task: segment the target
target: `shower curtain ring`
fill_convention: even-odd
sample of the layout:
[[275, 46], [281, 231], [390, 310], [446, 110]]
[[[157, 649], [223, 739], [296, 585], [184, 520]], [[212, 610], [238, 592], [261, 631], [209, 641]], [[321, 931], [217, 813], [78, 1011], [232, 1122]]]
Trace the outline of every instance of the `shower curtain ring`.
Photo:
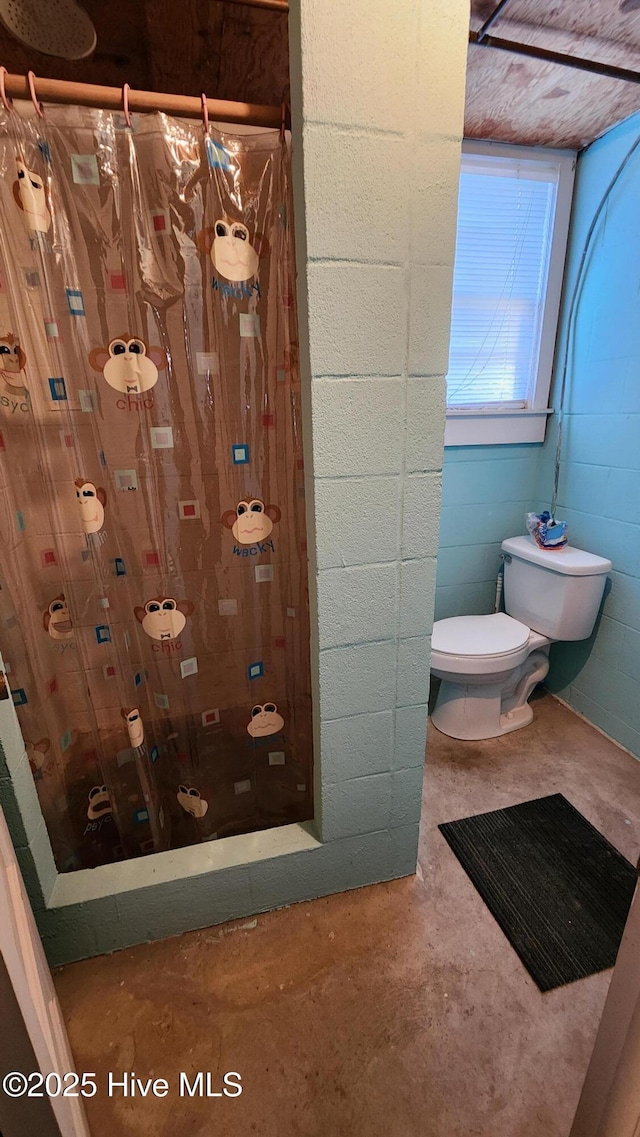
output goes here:
[[281, 104], [281, 114], [280, 137], [281, 141], [284, 141], [285, 137], [286, 128], [287, 112], [288, 108], [287, 103], [283, 100]]
[[201, 97], [203, 120], [203, 122], [205, 137], [208, 137], [209, 125], [208, 107], [207, 102], [207, 97], [205, 93], [201, 93]]
[[39, 117], [44, 117], [44, 111], [41, 103], [37, 98], [35, 87], [35, 83], [36, 77], [33, 71], [28, 71], [27, 78], [31, 100], [36, 111]]
[[122, 98], [123, 112], [126, 125], [129, 129], [133, 129], [131, 117], [129, 109], [129, 94], [131, 89], [129, 83], [124, 83], [122, 89]]
[[6, 111], [11, 112], [13, 109], [13, 100], [7, 96], [5, 88], [5, 77], [8, 73], [7, 68], [3, 66], [0, 66], [0, 100]]

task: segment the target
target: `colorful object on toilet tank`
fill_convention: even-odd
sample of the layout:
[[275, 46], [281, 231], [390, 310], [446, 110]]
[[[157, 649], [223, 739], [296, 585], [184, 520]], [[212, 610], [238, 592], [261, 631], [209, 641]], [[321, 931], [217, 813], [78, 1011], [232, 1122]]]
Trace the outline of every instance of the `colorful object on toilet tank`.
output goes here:
[[546, 510], [539, 514], [531, 512], [526, 515], [526, 523], [528, 532], [534, 539], [540, 548], [551, 550], [556, 550], [566, 546], [568, 538], [568, 524], [564, 521], [555, 521], [550, 512]]

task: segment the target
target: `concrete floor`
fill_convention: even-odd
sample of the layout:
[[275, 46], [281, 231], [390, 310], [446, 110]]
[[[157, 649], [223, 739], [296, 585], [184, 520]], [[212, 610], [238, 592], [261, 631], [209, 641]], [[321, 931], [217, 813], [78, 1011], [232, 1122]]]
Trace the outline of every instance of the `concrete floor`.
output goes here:
[[[86, 1104], [92, 1137], [235, 1137], [247, 1134], [278, 1137], [567, 1137], [611, 974], [606, 972], [541, 996], [438, 831], [436, 823], [561, 791], [635, 864], [640, 846], [638, 807], [639, 764], [547, 694], [536, 700], [533, 725], [497, 740], [478, 743], [455, 742], [429, 729], [419, 873], [414, 877], [343, 894], [69, 966], [54, 977], [79, 1071], [96, 1071], [102, 1088], [108, 1071], [135, 1071], [139, 1077], [166, 1077], [172, 1089], [166, 1098], [107, 1098], [103, 1090]], [[179, 1072], [213, 1071], [215, 1089], [223, 1071], [240, 1071], [244, 1092], [239, 1098], [180, 1099], [176, 1088]]]

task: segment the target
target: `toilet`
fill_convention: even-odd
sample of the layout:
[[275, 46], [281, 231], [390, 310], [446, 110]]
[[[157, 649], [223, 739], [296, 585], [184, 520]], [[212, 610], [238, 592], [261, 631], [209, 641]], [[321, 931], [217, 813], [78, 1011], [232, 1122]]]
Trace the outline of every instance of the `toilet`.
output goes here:
[[594, 627], [612, 561], [567, 545], [563, 549], [544, 550], [530, 537], [507, 538], [502, 544], [504, 564], [504, 613], [454, 617], [434, 622], [431, 671], [441, 682], [431, 720], [440, 732], [463, 741], [498, 737], [531, 723], [534, 712], [527, 702], [535, 686], [546, 677], [549, 667], [549, 649], [552, 642], [587, 639]]

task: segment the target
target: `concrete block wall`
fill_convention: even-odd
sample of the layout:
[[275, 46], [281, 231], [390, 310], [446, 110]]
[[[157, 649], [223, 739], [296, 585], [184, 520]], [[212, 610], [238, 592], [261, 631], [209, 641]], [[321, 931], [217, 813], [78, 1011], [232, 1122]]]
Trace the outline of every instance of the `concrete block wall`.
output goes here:
[[450, 447], [445, 452], [435, 614], [437, 619], [460, 615], [487, 614], [494, 610], [497, 573], [500, 566], [500, 544], [505, 538], [525, 533], [525, 516], [528, 511], [543, 509], [538, 497], [541, 444]]
[[43, 910], [54, 886], [57, 874], [35, 787], [13, 703], [10, 699], [0, 703], [0, 807], [4, 813], [16, 852], [16, 855], [34, 912]]
[[[548, 686], [613, 738], [640, 758], [640, 417], [640, 322], [638, 318], [638, 293], [640, 289], [640, 216], [636, 207], [640, 190], [640, 155], [636, 152], [614, 189], [599, 225], [584, 277], [568, 379], [557, 514], [569, 521], [571, 543], [613, 560], [611, 583], [594, 636], [582, 643], [553, 645]], [[578, 159], [564, 303], [560, 324], [560, 345], [567, 334], [567, 304], [589, 225], [605, 188], [640, 131], [640, 115], [636, 114], [592, 144]], [[555, 423], [542, 451], [539, 486], [547, 499], [551, 497], [556, 445]]]
[[296, 207], [300, 306], [310, 334], [303, 363], [309, 391], [307, 452], [312, 594], [317, 595], [318, 701], [317, 785], [322, 841], [336, 844], [363, 833], [392, 834], [391, 844], [380, 841], [370, 868], [372, 880], [414, 871], [421, 800], [440, 505], [444, 423], [444, 376], [447, 366], [466, 52], [467, 3], [462, 0], [352, 0], [303, 0], [295, 6], [302, 48], [301, 68], [293, 61], [294, 142], [301, 148]]
[[[553, 644], [547, 686], [616, 741], [640, 758], [640, 445], [640, 324], [637, 318], [637, 298], [640, 287], [640, 222], [636, 203], [640, 186], [640, 156], [636, 154], [619, 182], [602, 217], [583, 282], [567, 388], [557, 514], [570, 523], [570, 543], [612, 559], [611, 583], [594, 634], [586, 642]], [[552, 493], [558, 425], [556, 416], [550, 418], [545, 445], [527, 445], [447, 448], [445, 455], [435, 617], [492, 612], [501, 539], [524, 531], [524, 513], [549, 507]], [[557, 408], [559, 401], [559, 377], [567, 331], [568, 303], [587, 232], [601, 196], [622, 159], [640, 131], [640, 115], [633, 116], [592, 144], [578, 159], [563, 306], [560, 316], [556, 370], [550, 404]]]

